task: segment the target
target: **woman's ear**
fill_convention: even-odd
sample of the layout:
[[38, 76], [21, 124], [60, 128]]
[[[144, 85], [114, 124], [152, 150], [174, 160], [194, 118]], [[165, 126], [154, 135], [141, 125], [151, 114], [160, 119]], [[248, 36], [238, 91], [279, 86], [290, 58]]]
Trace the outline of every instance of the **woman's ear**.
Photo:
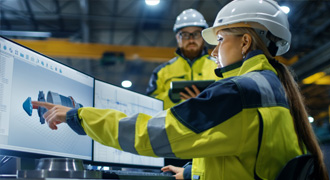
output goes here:
[[252, 42], [252, 38], [250, 34], [244, 34], [242, 37], [242, 54], [247, 54], [251, 47]]

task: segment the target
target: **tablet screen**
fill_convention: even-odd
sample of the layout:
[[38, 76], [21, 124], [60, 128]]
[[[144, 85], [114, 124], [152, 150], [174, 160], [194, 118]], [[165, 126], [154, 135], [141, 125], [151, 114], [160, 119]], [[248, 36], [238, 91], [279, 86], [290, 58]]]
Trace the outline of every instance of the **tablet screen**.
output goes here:
[[192, 85], [195, 85], [200, 91], [201, 92], [205, 89], [211, 84], [215, 82], [215, 80], [198, 80], [196, 81], [175, 81], [171, 82], [171, 98], [174, 100], [180, 100], [180, 92], [184, 92], [184, 93], [188, 94], [184, 88], [187, 87], [191, 88]]

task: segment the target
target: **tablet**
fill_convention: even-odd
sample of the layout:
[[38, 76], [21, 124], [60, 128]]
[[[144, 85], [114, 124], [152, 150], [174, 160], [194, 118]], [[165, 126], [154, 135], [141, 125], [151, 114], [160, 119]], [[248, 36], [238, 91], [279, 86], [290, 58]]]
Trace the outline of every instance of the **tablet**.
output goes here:
[[195, 85], [200, 91], [201, 92], [205, 89], [211, 84], [215, 82], [215, 80], [197, 80], [195, 81], [172, 81], [171, 84], [171, 89], [170, 87], [171, 93], [171, 99], [174, 100], [180, 100], [180, 92], [184, 92], [184, 93], [188, 94], [185, 90], [184, 88], [187, 87], [191, 88], [192, 85]]

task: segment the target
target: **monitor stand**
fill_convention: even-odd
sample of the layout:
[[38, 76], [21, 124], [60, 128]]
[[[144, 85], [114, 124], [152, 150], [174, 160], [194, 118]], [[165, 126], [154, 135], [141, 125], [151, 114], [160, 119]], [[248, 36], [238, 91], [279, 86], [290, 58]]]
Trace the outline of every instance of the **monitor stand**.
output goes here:
[[36, 167], [36, 163], [37, 161], [35, 159], [25, 158], [16, 157], [12, 156], [8, 156], [0, 155], [0, 172], [1, 174], [6, 173], [12, 173], [16, 174], [17, 169], [18, 170], [26, 169], [33, 169]]
[[17, 178], [22, 179], [22, 178], [29, 179], [53, 178], [64, 178], [69, 179], [67, 178], [82, 179], [101, 179], [103, 174], [99, 171], [93, 171], [85, 170], [83, 163], [83, 161], [79, 159], [63, 158], [42, 158], [38, 160], [37, 166], [31, 170], [22, 169], [17, 171]]
[[36, 165], [36, 161], [35, 159], [21, 158], [17, 157], [0, 155], [0, 178], [12, 177], [16, 177], [16, 174], [18, 170], [27, 169], [34, 169]]

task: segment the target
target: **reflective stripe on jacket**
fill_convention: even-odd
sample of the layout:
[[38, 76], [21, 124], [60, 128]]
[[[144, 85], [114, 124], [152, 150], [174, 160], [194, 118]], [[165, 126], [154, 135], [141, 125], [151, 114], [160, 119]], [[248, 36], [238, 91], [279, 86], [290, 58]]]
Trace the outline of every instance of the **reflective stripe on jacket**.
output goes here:
[[172, 81], [195, 80], [217, 80], [221, 79], [214, 74], [214, 69], [218, 68], [216, 63], [207, 53], [207, 49], [205, 48], [202, 53], [201, 56], [197, 58], [192, 62], [188, 59], [185, 59], [181, 54], [179, 48], [176, 52], [176, 57], [169, 61], [159, 66], [154, 70], [150, 79], [149, 84], [147, 90], [147, 94], [156, 98], [164, 101], [164, 109], [167, 109], [183, 101], [184, 100], [178, 100], [178, 101], [171, 99], [169, 94], [170, 92], [170, 84]]
[[[258, 51], [254, 51], [243, 61], [227, 67], [223, 73], [224, 79], [217, 81], [205, 90], [196, 98], [192, 98], [168, 110], [162, 111], [153, 117], [141, 113], [128, 118], [124, 113], [109, 109], [98, 109], [85, 107], [77, 110], [78, 120], [67, 116], [67, 123], [78, 132], [83, 131], [95, 140], [105, 145], [133, 153], [142, 155], [189, 159], [193, 157], [192, 179], [209, 180], [233, 180], [242, 179], [246, 180], [258, 178], [265, 179], [274, 179], [284, 164], [294, 157], [302, 153], [299, 146], [284, 90], [273, 67], [269, 63], [265, 56]], [[77, 122], [82, 126], [76, 127]]]

